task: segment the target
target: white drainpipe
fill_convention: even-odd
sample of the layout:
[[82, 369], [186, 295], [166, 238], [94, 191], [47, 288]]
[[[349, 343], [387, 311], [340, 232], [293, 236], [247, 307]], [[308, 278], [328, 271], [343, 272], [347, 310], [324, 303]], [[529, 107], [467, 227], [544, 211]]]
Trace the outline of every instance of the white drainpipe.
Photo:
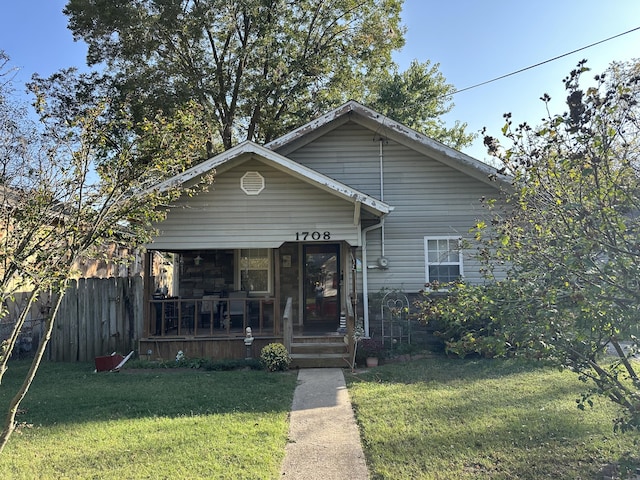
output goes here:
[[368, 274], [367, 251], [367, 235], [369, 232], [383, 227], [384, 223], [384, 217], [382, 217], [379, 223], [376, 224], [363, 229], [362, 234], [362, 268], [363, 290], [363, 299], [364, 321], [364, 330], [365, 336], [369, 336], [369, 313], [368, 290]]
[[[369, 313], [368, 290], [368, 274], [367, 251], [367, 234], [371, 231], [377, 229], [381, 229], [381, 256], [385, 257], [385, 240], [384, 217], [382, 216], [379, 223], [366, 228], [362, 231], [362, 253], [363, 275], [363, 298], [364, 320], [364, 327], [365, 335], [369, 337]], [[385, 140], [382, 136], [378, 139], [379, 143], [379, 164], [380, 186], [380, 200], [384, 202], [384, 152], [383, 145]]]
[[[385, 139], [382, 137], [380, 137], [379, 142], [379, 165], [380, 187], [380, 201], [384, 202], [384, 156], [383, 146]], [[381, 256], [385, 258], [385, 232], [384, 219], [382, 219], [381, 224]]]

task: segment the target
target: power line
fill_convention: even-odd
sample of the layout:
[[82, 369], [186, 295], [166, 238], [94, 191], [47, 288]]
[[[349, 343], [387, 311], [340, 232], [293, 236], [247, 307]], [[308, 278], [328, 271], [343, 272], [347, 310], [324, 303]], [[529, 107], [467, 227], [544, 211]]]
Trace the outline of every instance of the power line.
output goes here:
[[545, 64], [559, 59], [594, 46], [611, 40], [617, 38], [635, 31], [640, 30], [640, 26], [630, 30], [599, 41], [591, 44], [541, 62], [518, 70], [477, 84], [454, 91], [449, 95], [452, 95], [488, 84], [508, 77]]

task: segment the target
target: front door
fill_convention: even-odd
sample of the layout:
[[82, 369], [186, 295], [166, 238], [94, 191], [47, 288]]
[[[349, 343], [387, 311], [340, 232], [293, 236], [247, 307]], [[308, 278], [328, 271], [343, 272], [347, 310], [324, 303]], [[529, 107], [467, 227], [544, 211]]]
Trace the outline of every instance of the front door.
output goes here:
[[340, 244], [319, 244], [317, 245], [304, 245], [303, 249], [304, 267], [303, 277], [304, 317], [303, 321], [305, 333], [310, 332], [335, 332], [339, 325], [340, 309]]

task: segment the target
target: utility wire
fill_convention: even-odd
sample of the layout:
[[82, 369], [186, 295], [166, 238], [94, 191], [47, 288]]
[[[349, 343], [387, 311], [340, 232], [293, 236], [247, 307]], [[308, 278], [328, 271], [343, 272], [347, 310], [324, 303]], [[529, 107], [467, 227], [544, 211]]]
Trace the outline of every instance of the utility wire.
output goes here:
[[638, 30], [640, 30], [640, 26], [630, 30], [599, 41], [572, 51], [524, 68], [477, 84], [454, 91], [448, 95], [453, 95], [462, 92], [482, 86], [508, 77], [542, 65], [592, 47]]

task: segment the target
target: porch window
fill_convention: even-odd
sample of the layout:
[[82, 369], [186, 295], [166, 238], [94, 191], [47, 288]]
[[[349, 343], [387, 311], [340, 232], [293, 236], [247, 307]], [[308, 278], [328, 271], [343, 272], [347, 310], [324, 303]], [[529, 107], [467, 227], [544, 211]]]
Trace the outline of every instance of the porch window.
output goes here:
[[463, 276], [463, 259], [460, 247], [460, 239], [457, 237], [425, 237], [426, 283], [432, 282], [447, 283], [455, 281]]
[[241, 249], [239, 252], [239, 260], [237, 264], [239, 268], [238, 277], [240, 282], [239, 289], [255, 293], [269, 293], [271, 290], [271, 278], [272, 264], [271, 260], [270, 249], [263, 248], [259, 249]]

